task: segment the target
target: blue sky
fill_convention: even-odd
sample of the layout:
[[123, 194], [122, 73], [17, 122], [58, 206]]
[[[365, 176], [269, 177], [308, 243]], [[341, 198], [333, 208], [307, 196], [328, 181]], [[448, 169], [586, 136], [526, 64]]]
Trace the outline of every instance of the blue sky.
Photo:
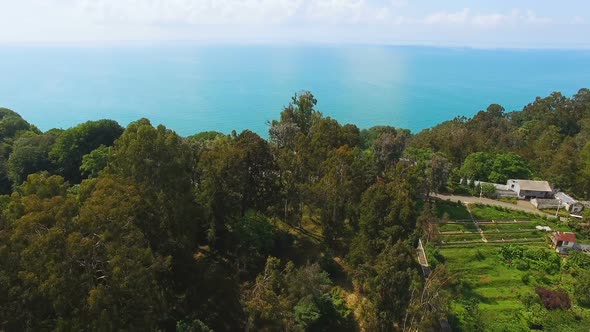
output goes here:
[[0, 0], [0, 43], [78, 43], [135, 41], [148, 42], [177, 41], [193, 41], [207, 43], [317, 43], [372, 44], [408, 44], [486, 47], [590, 48], [590, 0], [539, 1], [527, 0], [522, 1], [398, 0], [159, 0]]

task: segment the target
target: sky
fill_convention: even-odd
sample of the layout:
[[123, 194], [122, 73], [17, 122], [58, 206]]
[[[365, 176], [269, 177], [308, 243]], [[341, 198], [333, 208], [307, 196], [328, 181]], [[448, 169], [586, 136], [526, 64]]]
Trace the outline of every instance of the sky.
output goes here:
[[590, 48], [590, 1], [586, 0], [503, 0], [475, 1], [453, 0], [189, 0], [0, 0], [0, 43], [47, 43], [51, 44], [70, 43], [107, 43], [136, 42], [151, 43], [189, 41], [203, 43], [277, 43], [377, 44], [531, 48]]

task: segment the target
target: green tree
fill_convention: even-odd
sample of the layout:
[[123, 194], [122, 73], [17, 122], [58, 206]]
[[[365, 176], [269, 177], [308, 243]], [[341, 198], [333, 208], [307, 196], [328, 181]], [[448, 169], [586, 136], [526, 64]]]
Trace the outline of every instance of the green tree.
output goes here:
[[394, 325], [402, 323], [406, 315], [411, 298], [412, 291], [416, 286], [416, 281], [419, 280], [417, 264], [413, 256], [413, 249], [405, 243], [401, 241], [394, 245], [388, 245], [385, 249], [377, 258], [368, 281], [369, 285], [369, 296], [375, 304], [381, 321], [381, 328], [384, 330], [392, 330]]
[[488, 177], [492, 171], [492, 167], [494, 159], [493, 155], [489, 153], [481, 152], [477, 152], [471, 154], [467, 156], [461, 167], [459, 172], [464, 180], [489, 181]]
[[25, 132], [16, 139], [13, 144], [12, 151], [6, 165], [8, 177], [14, 186], [20, 185], [27, 177], [30, 174], [42, 171], [53, 171], [55, 168], [49, 157], [49, 154], [56, 139], [57, 132], [49, 132], [45, 134], [37, 134], [33, 132]]
[[108, 146], [112, 146], [114, 142], [123, 132], [123, 128], [116, 122], [112, 120], [100, 120], [98, 121], [89, 121], [63, 131], [57, 139], [57, 141], [50, 154], [51, 157], [58, 166], [60, 172], [66, 179], [72, 183], [79, 183], [83, 178], [80, 169], [83, 160], [83, 156], [88, 154], [102, 145]]
[[488, 177], [491, 182], [500, 183], [506, 183], [508, 179], [528, 179], [531, 177], [532, 173], [525, 160], [516, 154], [512, 153], [497, 154], [492, 165], [491, 172]]
[[102, 145], [96, 149], [89, 153], [83, 156], [82, 163], [80, 169], [84, 175], [93, 178], [97, 177], [102, 170], [106, 168], [111, 151], [111, 147], [109, 147]]

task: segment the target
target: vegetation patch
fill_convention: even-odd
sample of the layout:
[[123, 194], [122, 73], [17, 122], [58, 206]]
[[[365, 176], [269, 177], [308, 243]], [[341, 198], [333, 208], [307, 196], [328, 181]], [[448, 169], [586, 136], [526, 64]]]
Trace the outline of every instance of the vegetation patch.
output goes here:
[[535, 220], [542, 219], [537, 215], [511, 209], [493, 206], [478, 204], [469, 207], [474, 217], [477, 220]]
[[450, 220], [470, 220], [471, 218], [469, 212], [465, 206], [461, 203], [440, 200], [436, 202], [435, 209], [436, 216], [443, 219], [447, 218]]
[[562, 289], [558, 289], [554, 290], [543, 287], [537, 287], [535, 291], [539, 296], [543, 304], [548, 310], [565, 309], [569, 309], [571, 306], [571, 301], [567, 293]]
[[[459, 279], [453, 287], [456, 296], [451, 305], [451, 323], [454, 330], [467, 331], [529, 331], [535, 326], [549, 330], [562, 330], [550, 328], [557, 326], [588, 326], [582, 324], [590, 324], [590, 309], [567, 307], [567, 298], [572, 303], [572, 293], [577, 282], [568, 272], [562, 271], [561, 258], [544, 244], [508, 245], [496, 245], [488, 243], [475, 243], [455, 246], [446, 246], [438, 249], [447, 267]], [[543, 291], [542, 295], [547, 296], [551, 310], [547, 309], [536, 289], [547, 289], [551, 292]], [[551, 314], [552, 310], [563, 313], [559, 315]], [[562, 289], [556, 289], [554, 285], [561, 285]]]

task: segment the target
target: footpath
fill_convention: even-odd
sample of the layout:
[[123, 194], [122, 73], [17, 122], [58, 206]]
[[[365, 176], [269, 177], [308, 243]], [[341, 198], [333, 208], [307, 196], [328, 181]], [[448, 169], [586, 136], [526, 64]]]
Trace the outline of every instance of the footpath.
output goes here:
[[[462, 196], [447, 194], [432, 194], [431, 196], [444, 200], [456, 202], [461, 202], [471, 204], [481, 204], [506, 208], [525, 212], [534, 214], [545, 217], [555, 218], [555, 216], [538, 210], [527, 201], [517, 201], [517, 204], [508, 203], [487, 198], [483, 198], [468, 196]], [[565, 218], [560, 219], [565, 221]]]

